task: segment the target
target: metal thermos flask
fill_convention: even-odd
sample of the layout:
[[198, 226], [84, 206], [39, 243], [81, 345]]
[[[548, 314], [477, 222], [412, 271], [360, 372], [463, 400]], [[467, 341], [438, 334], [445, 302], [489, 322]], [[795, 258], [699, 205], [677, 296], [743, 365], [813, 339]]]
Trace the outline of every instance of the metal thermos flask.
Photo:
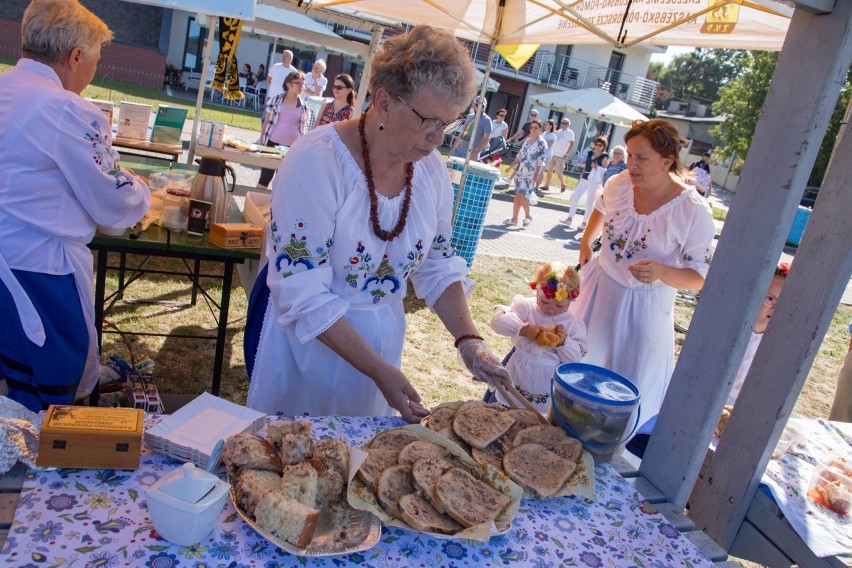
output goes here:
[[236, 178], [235, 172], [232, 167], [226, 165], [224, 160], [217, 158], [202, 157], [200, 162], [198, 172], [193, 180], [190, 199], [210, 202], [211, 206], [206, 228], [209, 229], [210, 223], [220, 223], [226, 220], [226, 193], [225, 171], [229, 171], [231, 176], [230, 193], [234, 190]]

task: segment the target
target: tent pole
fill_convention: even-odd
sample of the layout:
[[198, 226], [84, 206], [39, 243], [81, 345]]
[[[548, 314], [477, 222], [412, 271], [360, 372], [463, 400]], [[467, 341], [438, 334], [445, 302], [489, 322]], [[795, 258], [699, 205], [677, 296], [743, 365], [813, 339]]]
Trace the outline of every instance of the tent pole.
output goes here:
[[207, 16], [209, 23], [207, 40], [204, 51], [201, 75], [199, 81], [199, 87], [197, 96], [189, 147], [187, 157], [187, 164], [191, 165], [194, 159], [196, 144], [201, 113], [202, 104], [206, 89], [205, 88], [209, 65], [211, 58], [217, 20], [216, 16]]
[[361, 115], [369, 84], [373, 59], [378, 49], [384, 31], [384, 27], [377, 27], [373, 29], [370, 45], [370, 49], [358, 87], [354, 111], [352, 117], [357, 119]]
[[[459, 186], [454, 203], [451, 220], [451, 225], [455, 225], [456, 219], [468, 173], [471, 154], [475, 140], [480, 117], [484, 111], [485, 105], [481, 104], [477, 110], [473, 120], [473, 127], [471, 131], [471, 139], [468, 144], [466, 155], [462, 172], [459, 182]], [[505, 5], [505, 0], [501, 0], [498, 6], [496, 17], [494, 32], [490, 44], [490, 50], [488, 59], [484, 73], [479, 95], [484, 102], [491, 70], [493, 66], [498, 38], [502, 23], [502, 18]]]

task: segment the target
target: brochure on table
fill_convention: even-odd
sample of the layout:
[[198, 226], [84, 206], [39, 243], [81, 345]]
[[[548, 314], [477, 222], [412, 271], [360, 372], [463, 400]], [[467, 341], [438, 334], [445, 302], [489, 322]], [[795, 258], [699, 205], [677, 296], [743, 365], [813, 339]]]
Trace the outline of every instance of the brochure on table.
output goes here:
[[146, 140], [148, 125], [150, 121], [151, 113], [151, 105], [122, 101], [120, 105], [117, 133], [118, 137], [136, 140]]
[[180, 144], [181, 133], [188, 113], [188, 109], [181, 107], [160, 104], [156, 114], [150, 140], [155, 143], [172, 144]]

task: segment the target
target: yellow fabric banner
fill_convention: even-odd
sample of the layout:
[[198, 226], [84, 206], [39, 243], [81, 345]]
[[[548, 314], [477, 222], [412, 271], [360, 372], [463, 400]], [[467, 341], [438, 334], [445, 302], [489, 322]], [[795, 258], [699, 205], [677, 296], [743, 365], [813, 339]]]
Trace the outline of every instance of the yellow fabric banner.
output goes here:
[[241, 100], [245, 97], [239, 87], [238, 63], [235, 55], [240, 36], [242, 21], [236, 18], [219, 17], [219, 35], [220, 51], [217, 59], [214, 78], [211, 84], [211, 88], [224, 91], [223, 98], [230, 100]]
[[498, 52], [515, 70], [519, 70], [535, 53], [541, 44], [522, 44], [520, 45], [498, 45], [496, 48]]

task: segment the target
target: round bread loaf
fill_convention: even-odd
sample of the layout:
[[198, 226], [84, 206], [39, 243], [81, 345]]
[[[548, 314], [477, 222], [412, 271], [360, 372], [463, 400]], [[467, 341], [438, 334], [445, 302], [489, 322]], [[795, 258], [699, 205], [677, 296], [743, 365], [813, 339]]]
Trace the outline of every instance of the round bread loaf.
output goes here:
[[435, 487], [436, 498], [442, 505], [447, 514], [465, 527], [470, 527], [485, 523], [493, 522], [511, 501], [510, 497], [487, 484], [460, 467], [453, 467], [442, 474], [437, 481]]
[[415, 486], [410, 465], [395, 465], [384, 470], [379, 476], [377, 484], [377, 497], [383, 509], [391, 516], [401, 520], [402, 516], [399, 506], [399, 499], [404, 495], [414, 494], [417, 491]]
[[531, 490], [538, 497], [544, 499], [556, 494], [568, 480], [576, 468], [576, 464], [557, 455], [540, 444], [522, 444], [511, 449], [503, 456], [503, 466], [506, 473], [511, 479], [523, 487]]
[[427, 457], [440, 458], [444, 458], [450, 455], [450, 452], [445, 448], [431, 442], [424, 440], [417, 440], [408, 444], [399, 452], [398, 461], [399, 464], [410, 465], [419, 459]]
[[446, 534], [453, 534], [461, 530], [462, 526], [449, 516], [439, 512], [424, 498], [415, 494], [403, 495], [398, 502], [403, 521], [416, 530], [427, 532]]
[[377, 434], [369, 444], [369, 449], [390, 449], [399, 452], [408, 444], [418, 439], [417, 434], [409, 430], [398, 428], [383, 431]]

